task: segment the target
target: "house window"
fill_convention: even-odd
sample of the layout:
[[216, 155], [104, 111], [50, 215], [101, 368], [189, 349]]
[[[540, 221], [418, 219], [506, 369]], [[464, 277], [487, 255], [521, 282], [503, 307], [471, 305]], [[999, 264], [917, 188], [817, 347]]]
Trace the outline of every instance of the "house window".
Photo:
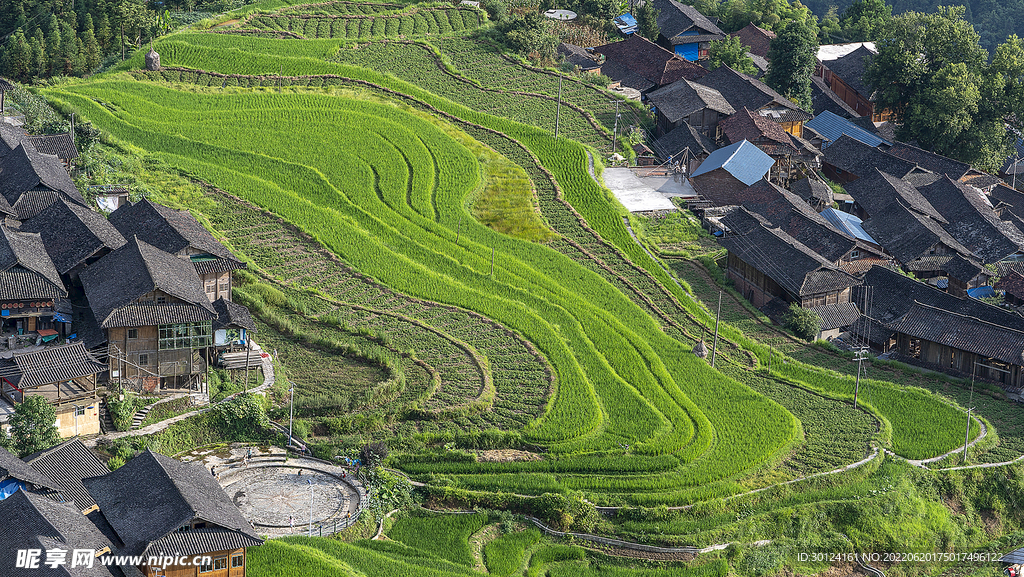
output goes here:
[[165, 296], [157, 296], [156, 299], [156, 303], [159, 304], [166, 304], [167, 300]]
[[855, 259], [860, 257], [860, 251], [858, 250], [855, 250], [851, 251], [850, 256], [851, 259]]
[[219, 557], [214, 560], [214, 570], [222, 570], [227, 568], [227, 557]]
[[232, 559], [231, 568], [238, 568], [243, 566], [243, 554], [232, 555]]
[[83, 406], [75, 406], [74, 411], [74, 416], [76, 417], [80, 417], [85, 416], [85, 407]]
[[205, 557], [200, 565], [199, 572], [202, 573], [210, 572], [214, 570], [213, 561], [209, 557]]
[[200, 348], [210, 346], [212, 339], [212, 326], [210, 321], [203, 322], [185, 323], [159, 326], [159, 350]]
[[139, 364], [144, 366], [149, 365], [149, 355], [147, 354], [140, 354], [139, 357]]
[[208, 293], [214, 293], [216, 290], [216, 283], [214, 282], [212, 283], [207, 283], [205, 287], [205, 291]]
[[138, 339], [138, 329], [136, 328], [131, 328], [127, 329], [127, 337], [129, 340], [133, 340]]

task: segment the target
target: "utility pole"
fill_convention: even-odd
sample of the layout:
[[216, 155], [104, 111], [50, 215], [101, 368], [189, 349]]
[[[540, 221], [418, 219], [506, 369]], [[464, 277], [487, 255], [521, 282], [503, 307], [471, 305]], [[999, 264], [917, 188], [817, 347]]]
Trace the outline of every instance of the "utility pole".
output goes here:
[[313, 509], [314, 500], [313, 497], [313, 483], [312, 479], [306, 479], [310, 489], [310, 506], [309, 529], [309, 537], [312, 537], [312, 531]]
[[494, 268], [494, 265], [495, 251], [494, 247], [492, 245], [492, 253], [491, 262], [490, 275], [493, 279]]
[[721, 307], [722, 295], [722, 291], [720, 291], [718, 302], [717, 312], [716, 317], [716, 324], [715, 333], [712, 350], [712, 358], [711, 365], [714, 369], [716, 360], [717, 344], [719, 332], [719, 326]]
[[557, 103], [556, 114], [555, 139], [558, 137], [559, 129], [560, 112], [561, 102], [562, 88], [563, 78], [560, 74], [559, 79], [559, 87]]
[[855, 389], [854, 404], [855, 410], [858, 406], [858, 402], [859, 386], [861, 374], [862, 361], [864, 360], [865, 349], [861, 347], [857, 349], [857, 357], [858, 367], [856, 379], [855, 384]]
[[619, 109], [620, 101], [616, 100], [615, 102], [616, 108], [615, 113], [615, 117], [613, 131], [612, 154], [615, 154], [617, 135], [617, 127], [619, 116]]
[[293, 382], [289, 381], [290, 386], [289, 391], [291, 393], [290, 408], [289, 428], [289, 432], [286, 448], [286, 456], [288, 447], [292, 442], [293, 419], [294, 411], [294, 390], [295, 386]]
[[[965, 435], [965, 441], [962, 464], [966, 463], [970, 432], [971, 414], [974, 406], [969, 406], [967, 414], [967, 423]], [[973, 392], [975, 381], [976, 371], [978, 364], [977, 360], [975, 360], [972, 372], [971, 390], [969, 400], [969, 405], [973, 405]]]

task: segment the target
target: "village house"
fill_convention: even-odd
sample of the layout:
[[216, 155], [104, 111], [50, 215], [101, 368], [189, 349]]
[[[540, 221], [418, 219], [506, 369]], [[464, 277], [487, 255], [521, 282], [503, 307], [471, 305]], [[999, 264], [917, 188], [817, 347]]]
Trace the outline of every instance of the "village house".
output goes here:
[[914, 163], [918, 166], [939, 175], [945, 175], [954, 180], [985, 191], [990, 190], [1002, 180], [998, 178], [973, 168], [968, 164], [901, 142], [894, 142], [884, 151], [888, 154]]
[[[201, 463], [185, 463], [147, 450], [116, 470], [99, 477], [83, 479], [84, 485], [123, 546], [118, 548], [118, 554], [147, 557], [175, 556], [180, 557], [209, 556], [210, 563], [199, 567], [187, 566], [151, 567], [144, 563], [137, 568], [146, 577], [161, 575], [180, 577], [196, 575], [215, 577], [244, 577], [246, 570], [247, 548], [261, 545], [262, 541], [209, 471]], [[160, 504], [159, 512], [153, 510], [154, 502]]]
[[709, 42], [725, 39], [725, 33], [694, 7], [672, 0], [651, 0], [658, 11], [659, 43], [681, 57], [691, 62], [707, 59]]
[[15, 232], [0, 224], [0, 331], [6, 335], [20, 335], [36, 332], [47, 341], [58, 336], [70, 335], [71, 308], [67, 291], [38, 233]]
[[823, 149], [822, 170], [827, 178], [845, 185], [863, 176], [872, 174], [876, 169], [900, 179], [916, 180], [927, 183], [937, 178], [935, 174], [919, 167], [913, 162], [888, 154], [876, 147], [844, 133]]
[[656, 136], [662, 136], [685, 124], [691, 126], [698, 132], [713, 139], [717, 138], [719, 122], [736, 111], [718, 91], [685, 79], [681, 80], [648, 94], [648, 101], [655, 107], [657, 123]]
[[728, 36], [740, 38], [741, 44], [749, 48], [749, 53], [763, 58], [767, 58], [771, 41], [777, 37], [774, 32], [761, 28], [751, 23], [736, 32], [731, 32]]
[[50, 480], [56, 492], [50, 497], [62, 502], [71, 503], [85, 515], [93, 515], [98, 508], [95, 501], [85, 488], [82, 480], [86, 478], [105, 475], [110, 469], [96, 457], [77, 436], [52, 447], [25, 457], [23, 461]]
[[790, 185], [790, 190], [799, 197], [803, 199], [817, 211], [820, 212], [832, 206], [835, 201], [833, 190], [829, 185], [815, 178], [806, 177], [795, 181]]
[[815, 118], [825, 112], [829, 112], [841, 118], [848, 119], [859, 117], [859, 114], [837, 95], [830, 88], [823, 79], [817, 76], [811, 76], [812, 106]]
[[643, 95], [683, 79], [697, 80], [709, 72], [699, 65], [688, 61], [680, 57], [637, 34], [633, 34], [628, 39], [592, 48], [594, 53], [606, 57], [600, 71], [616, 84], [639, 91]]
[[717, 147], [713, 140], [702, 134], [688, 124], [684, 123], [682, 125], [674, 129], [652, 143], [652, 147], [662, 161], [678, 163], [685, 174], [692, 174], [700, 165]]
[[20, 491], [25, 490], [38, 493], [54, 493], [60, 490], [57, 484], [3, 447], [0, 447], [0, 500], [3, 500]]
[[62, 437], [95, 434], [100, 433], [99, 416], [99, 401], [96, 391], [98, 374], [106, 370], [106, 365], [98, 360], [80, 342], [43, 348], [38, 350], [13, 351], [11, 359], [0, 359], [0, 368], [5, 376], [0, 379], [4, 399], [14, 407], [23, 402], [27, 397], [36, 395], [41, 396], [54, 406], [56, 413], [56, 425]]
[[564, 62], [573, 66], [580, 72], [595, 74], [601, 74], [601, 68], [600, 57], [589, 52], [583, 47], [563, 42], [558, 45], [557, 52]]
[[203, 355], [212, 342], [212, 322], [218, 317], [192, 262], [188, 257], [168, 253], [132, 236], [124, 246], [108, 254], [81, 272], [80, 278], [96, 323], [104, 332], [108, 345], [110, 380], [123, 382], [134, 390], [197, 390], [207, 366]]
[[1011, 270], [1009, 273], [1000, 278], [998, 282], [993, 286], [993, 290], [1000, 291], [1004, 294], [1004, 302], [1013, 306], [1018, 307], [1024, 305], [1024, 276], [1019, 272]]
[[62, 162], [55, 156], [39, 154], [31, 143], [23, 142], [0, 159], [0, 174], [5, 175], [0, 180], [0, 195], [4, 199], [0, 204], [0, 212], [12, 214], [19, 220], [24, 221], [36, 215], [55, 201], [61, 198], [86, 207], [87, 203], [75, 186]]
[[742, 207], [736, 207], [721, 218], [721, 222], [728, 230], [718, 241], [728, 251], [726, 275], [735, 283], [736, 289], [756, 307], [762, 307], [775, 297], [786, 303], [795, 303], [804, 308], [809, 308], [850, 301], [850, 288], [859, 282], [856, 278], [842, 270], [782, 230], [771, 225], [768, 220]]
[[76, 285], [79, 272], [110, 252], [123, 246], [126, 242], [124, 238], [104, 216], [86, 207], [62, 198], [22, 224], [19, 230], [38, 234], [58, 273], [69, 288]]
[[934, 207], [941, 207], [942, 214], [946, 221], [942, 226], [948, 233], [965, 247], [984, 264], [993, 263], [1004, 260], [1020, 260], [1024, 255], [1024, 234], [1012, 223], [1000, 220], [982, 192], [949, 177], [947, 173], [932, 183], [918, 188], [922, 196]]
[[716, 150], [709, 155], [691, 175], [691, 183], [699, 194], [711, 200], [715, 205], [722, 206], [729, 204], [743, 204], [730, 200], [766, 176], [776, 161], [752, 144], [745, 140]]
[[[817, 135], [821, 140], [820, 147], [823, 151], [845, 135], [850, 138], [870, 147], [889, 147], [893, 142], [888, 141], [843, 117], [837, 115], [829, 111], [822, 111], [804, 125], [805, 132], [810, 131]], [[835, 174], [842, 174], [833, 167]]]
[[143, 199], [134, 204], [123, 206], [109, 216], [110, 223], [126, 238], [137, 236], [158, 249], [175, 255], [187, 257], [192, 263], [201, 280], [207, 297], [211, 303], [219, 298], [231, 300], [231, 271], [247, 267], [219, 242], [186, 210], [176, 210], [153, 202], [148, 199]]
[[808, 142], [787, 132], [778, 124], [745, 108], [742, 108], [719, 124], [720, 144], [725, 145], [736, 143], [744, 140], [749, 141], [775, 160], [774, 174], [778, 182], [787, 182], [796, 177], [812, 173], [819, 165], [820, 152]]
[[698, 83], [716, 90], [724, 97], [735, 110], [746, 108], [779, 124], [787, 132], [795, 136], [803, 137], [803, 124], [812, 117], [796, 104], [778, 93], [756, 78], [736, 71], [727, 66], [723, 65], [699, 79]]

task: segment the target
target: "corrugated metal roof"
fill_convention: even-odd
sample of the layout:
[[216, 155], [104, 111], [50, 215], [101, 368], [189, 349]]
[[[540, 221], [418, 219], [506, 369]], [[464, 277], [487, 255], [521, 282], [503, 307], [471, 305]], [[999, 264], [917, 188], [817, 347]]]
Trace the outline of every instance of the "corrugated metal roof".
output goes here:
[[[844, 119], [829, 111], [825, 110], [806, 123], [805, 126], [820, 134], [830, 142], [834, 142], [845, 134], [872, 147], [884, 144], [891, 145], [891, 143]], [[829, 143], [823, 142], [821, 148], [826, 149]]]
[[854, 215], [837, 210], [833, 208], [827, 208], [819, 214], [839, 230], [846, 233], [855, 238], [878, 245], [878, 242], [869, 235], [862, 227], [862, 220]]
[[722, 167], [740, 181], [749, 186], [761, 180], [775, 162], [773, 158], [745, 139], [739, 142], [712, 152], [691, 176], [696, 177]]
[[998, 561], [1004, 563], [1017, 564], [1024, 563], [1024, 547], [1017, 549], [1003, 555]]

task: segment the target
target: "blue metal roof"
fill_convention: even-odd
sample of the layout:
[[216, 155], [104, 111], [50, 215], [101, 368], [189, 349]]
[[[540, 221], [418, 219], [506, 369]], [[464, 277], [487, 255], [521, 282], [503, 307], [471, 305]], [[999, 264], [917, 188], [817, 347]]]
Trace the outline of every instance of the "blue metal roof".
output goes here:
[[819, 214], [840, 231], [858, 239], [875, 244], [879, 244], [862, 228], [862, 220], [854, 215], [831, 208], [827, 208]]
[[825, 149], [831, 142], [835, 142], [844, 134], [872, 147], [882, 144], [891, 145], [891, 143], [837, 115], [828, 111], [823, 112], [804, 124], [805, 126], [812, 129], [822, 135], [828, 142], [822, 142], [821, 149]]
[[774, 159], [746, 140], [716, 150], [710, 154], [693, 173], [690, 177], [696, 177], [722, 167], [737, 179], [749, 186], [762, 179], [774, 163]]
[[619, 16], [614, 19], [615, 24], [623, 34], [631, 34], [636, 32], [638, 24], [632, 14], [626, 13]]

